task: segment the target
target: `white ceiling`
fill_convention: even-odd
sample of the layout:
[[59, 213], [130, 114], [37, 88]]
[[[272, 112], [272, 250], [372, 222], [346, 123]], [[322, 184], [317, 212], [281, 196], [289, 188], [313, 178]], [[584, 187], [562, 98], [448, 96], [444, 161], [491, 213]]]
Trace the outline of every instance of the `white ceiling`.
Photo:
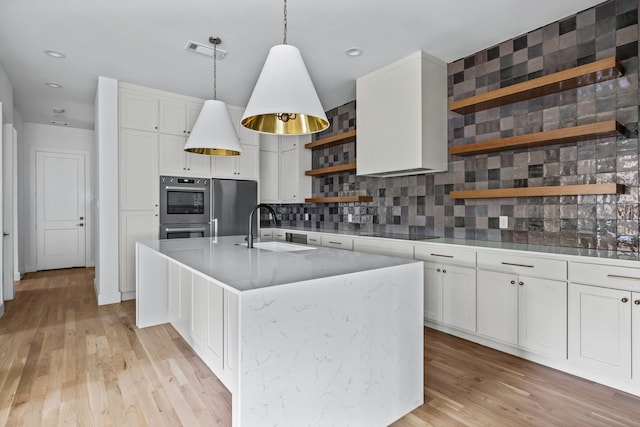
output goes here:
[[[24, 121], [49, 124], [53, 119], [69, 122], [71, 127], [93, 129], [93, 102], [98, 75], [164, 90], [202, 98], [211, 98], [213, 93], [213, 63], [211, 58], [183, 51], [189, 40], [207, 44], [210, 35], [222, 37], [220, 48], [229, 52], [226, 58], [218, 62], [218, 99], [234, 105], [246, 105], [269, 48], [282, 42], [282, 0], [0, 0], [0, 62], [14, 88], [14, 103]], [[355, 99], [355, 78], [421, 49], [445, 61], [450, 62], [598, 4], [601, 0], [322, 0], [288, 0], [288, 43], [300, 48], [325, 110]], [[65, 52], [66, 59], [54, 59], [42, 53], [46, 48]], [[365, 54], [356, 58], [347, 57], [344, 52], [351, 47], [361, 47]], [[62, 89], [48, 88], [44, 82], [54, 82], [64, 85]], [[64, 107], [67, 113], [55, 116], [52, 107]]]

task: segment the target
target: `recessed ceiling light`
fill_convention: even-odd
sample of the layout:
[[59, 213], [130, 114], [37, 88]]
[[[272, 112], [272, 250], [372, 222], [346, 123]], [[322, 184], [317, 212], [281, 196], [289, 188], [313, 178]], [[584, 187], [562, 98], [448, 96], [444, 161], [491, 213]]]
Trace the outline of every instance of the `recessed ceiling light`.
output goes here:
[[65, 112], [66, 111], [65, 108], [59, 107], [55, 107], [51, 109], [53, 110], [52, 111], [57, 114], [61, 114]]
[[51, 88], [62, 88], [63, 86], [59, 84], [51, 82], [46, 82], [45, 85]]
[[69, 126], [69, 123], [67, 122], [63, 122], [59, 121], [51, 120], [51, 124], [57, 125], [60, 126]]
[[363, 51], [361, 48], [354, 47], [346, 50], [345, 54], [348, 56], [352, 57], [356, 57], [362, 55]]
[[47, 49], [49, 50], [44, 50], [44, 53], [54, 58], [61, 59], [66, 57], [67, 56], [63, 53], [58, 51]]

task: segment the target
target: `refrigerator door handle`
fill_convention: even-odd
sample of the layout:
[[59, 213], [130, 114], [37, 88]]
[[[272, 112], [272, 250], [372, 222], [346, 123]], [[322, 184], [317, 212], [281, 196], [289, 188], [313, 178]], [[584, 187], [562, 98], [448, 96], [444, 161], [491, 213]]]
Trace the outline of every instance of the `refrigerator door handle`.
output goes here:
[[218, 234], [218, 219], [216, 218], [215, 217], [212, 221], [213, 225], [212, 236], [216, 238], [217, 238]]

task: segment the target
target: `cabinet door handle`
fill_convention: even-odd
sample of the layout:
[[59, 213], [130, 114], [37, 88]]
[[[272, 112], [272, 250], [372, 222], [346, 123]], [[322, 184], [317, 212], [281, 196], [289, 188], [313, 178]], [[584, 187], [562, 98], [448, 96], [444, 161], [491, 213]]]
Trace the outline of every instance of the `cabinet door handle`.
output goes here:
[[518, 264], [516, 263], [502, 262], [502, 265], [516, 266], [519, 267], [533, 268], [536, 266], [532, 265]]
[[443, 269], [443, 273], [446, 273], [447, 272], [446, 269]]
[[513, 279], [512, 281], [511, 279], [510, 284], [515, 285], [515, 281]]
[[437, 272], [441, 272], [441, 269], [437, 268], [439, 269], [436, 269]]
[[453, 258], [455, 257], [450, 255], [446, 255], [440, 254], [432, 253], [429, 255], [433, 256], [449, 258]]
[[521, 286], [524, 286], [524, 282], [520, 281], [518, 284]]
[[621, 279], [634, 280], [639, 281], [640, 279], [640, 278], [628, 276], [624, 276], [618, 275], [608, 274], [607, 276], [608, 278]]
[[636, 305], [640, 305], [640, 300], [635, 300], [634, 303]]
[[625, 297], [620, 300], [624, 303], [628, 302], [628, 298]]

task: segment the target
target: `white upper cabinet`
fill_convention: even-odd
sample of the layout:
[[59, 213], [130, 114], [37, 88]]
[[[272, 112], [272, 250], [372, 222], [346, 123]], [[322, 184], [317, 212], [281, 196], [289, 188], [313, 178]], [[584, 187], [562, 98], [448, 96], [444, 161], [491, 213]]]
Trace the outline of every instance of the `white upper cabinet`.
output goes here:
[[255, 180], [259, 179], [259, 150], [258, 146], [259, 140], [259, 134], [245, 129], [240, 124], [241, 118], [244, 110], [240, 108], [232, 106], [227, 106], [232, 123], [233, 123], [243, 149], [243, 153], [239, 156], [214, 156], [212, 163], [212, 176], [220, 178], [225, 178]]
[[160, 98], [159, 103], [159, 132], [162, 133], [174, 135], [188, 136], [189, 135], [202, 107], [203, 103], [191, 102], [179, 99], [169, 98]]
[[145, 93], [127, 89], [120, 89], [119, 103], [120, 113], [120, 127], [139, 130], [156, 132], [158, 129], [158, 98], [152, 94]]
[[185, 137], [174, 135], [161, 134], [159, 138], [159, 173], [165, 175], [179, 175], [196, 176], [205, 178], [210, 176], [211, 172], [211, 156], [199, 154], [186, 153], [183, 149], [186, 141]]
[[357, 175], [386, 176], [395, 176], [444, 171], [448, 170], [447, 155], [447, 66], [443, 61], [419, 51], [412, 55], [357, 79], [356, 85], [357, 103], [356, 115], [358, 136], [357, 141], [358, 160], [357, 167]]
[[310, 140], [310, 136], [289, 136], [261, 135], [260, 144], [260, 201], [267, 203], [304, 203], [305, 198], [311, 197], [311, 177], [305, 175], [305, 171], [311, 167], [311, 151], [304, 147], [304, 142]]
[[154, 133], [122, 128], [120, 132], [119, 157], [120, 210], [150, 210], [157, 211], [159, 195], [158, 166], [158, 135]]

